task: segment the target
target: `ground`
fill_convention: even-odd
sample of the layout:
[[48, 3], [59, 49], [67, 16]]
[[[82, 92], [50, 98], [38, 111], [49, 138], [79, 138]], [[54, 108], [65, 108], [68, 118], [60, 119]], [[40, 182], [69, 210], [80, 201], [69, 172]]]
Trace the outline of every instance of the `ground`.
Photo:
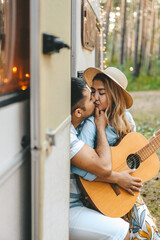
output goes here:
[[[160, 89], [155, 91], [135, 92], [131, 92], [132, 98], [133, 96], [134, 103], [130, 110], [133, 116], [137, 126], [137, 131], [143, 134], [147, 139], [151, 136], [152, 136], [154, 132], [160, 129]], [[159, 212], [160, 206], [160, 170], [157, 176], [156, 176], [151, 180], [144, 183], [142, 189], [141, 194], [152, 215], [157, 221], [157, 226], [160, 231], [160, 210]], [[160, 148], [158, 151], [157, 149], [157, 154], [160, 160]]]

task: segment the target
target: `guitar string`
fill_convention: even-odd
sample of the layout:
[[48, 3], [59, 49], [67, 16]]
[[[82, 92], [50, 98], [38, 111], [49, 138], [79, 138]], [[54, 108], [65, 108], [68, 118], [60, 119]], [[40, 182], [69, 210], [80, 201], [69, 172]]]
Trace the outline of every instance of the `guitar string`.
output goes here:
[[[151, 142], [146, 145], [140, 150], [136, 152], [135, 152], [134, 156], [129, 157], [127, 160], [127, 162], [128, 162], [136, 157], [136, 160], [133, 160], [136, 165], [140, 164], [138, 163], [142, 161], [139, 160], [139, 157], [143, 162], [146, 158], [147, 158], [156, 150], [160, 147], [160, 135], [158, 136], [151, 141]], [[149, 155], [148, 157], [148, 153], [146, 156], [146, 150], [150, 151], [149, 154]], [[123, 162], [122, 164], [118, 167], [123, 167]], [[144, 156], [144, 159], [142, 160], [142, 159]], [[152, 146], [153, 141], [154, 143]], [[149, 150], [148, 148], [149, 145]], [[153, 150], [150, 149], [152, 148]]]
[[[140, 150], [135, 153], [135, 154], [142, 155], [142, 158], [144, 155], [144, 160], [149, 156], [147, 155], [146, 154], [146, 150], [150, 151], [149, 154], [151, 154], [156, 151], [158, 147], [159, 149], [160, 145], [160, 138], [159, 140], [160, 136], [158, 136], [151, 141], [151, 142], [146, 145]], [[153, 142], [155, 143], [157, 144], [153, 144]], [[152, 147], [153, 150], [151, 150]], [[149, 150], [148, 148], [149, 145]], [[155, 148], [156, 146], [156, 150]]]
[[[137, 152], [138, 153], [139, 151], [140, 155], [142, 153], [144, 156], [145, 157], [144, 160], [148, 157], [148, 154], [149, 154], [150, 155], [154, 152], [159, 148], [159, 143], [160, 143], [158, 138], [157, 138], [152, 141], [154, 142], [149, 143], [140, 150]], [[147, 151], [149, 153], [147, 154]]]
[[[136, 154], [139, 156], [134, 162], [137, 164], [139, 164], [140, 160], [139, 162], [139, 157], [140, 157], [142, 161], [143, 156], [144, 157], [143, 161], [144, 160], [148, 157], [148, 154], [146, 158], [146, 156], [144, 150], [145, 150], [147, 149], [149, 145], [153, 148], [153, 151], [149, 152], [149, 156], [154, 152], [155, 152], [155, 151], [159, 146], [160, 140], [159, 142], [160, 135], [158, 136], [151, 141], [151, 142], [146, 145], [140, 150], [135, 153], [134, 156], [129, 157], [127, 160], [128, 161], [134, 158], [135, 158]], [[155, 150], [152, 144], [154, 143], [152, 142], [156, 142], [158, 146], [157, 145]], [[123, 167], [123, 162], [122, 164], [118, 167]]]

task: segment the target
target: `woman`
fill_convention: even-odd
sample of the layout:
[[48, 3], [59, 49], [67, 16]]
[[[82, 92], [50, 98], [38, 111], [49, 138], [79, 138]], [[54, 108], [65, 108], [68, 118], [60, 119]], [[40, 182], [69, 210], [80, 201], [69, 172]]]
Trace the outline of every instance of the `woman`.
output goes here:
[[[104, 110], [108, 118], [108, 124], [106, 128], [106, 133], [109, 144], [112, 146], [116, 144], [118, 140], [120, 140], [127, 134], [132, 131], [135, 131], [135, 124], [130, 113], [126, 110], [131, 107], [133, 102], [131, 95], [125, 90], [128, 84], [127, 80], [125, 76], [119, 69], [112, 67], [108, 67], [103, 73], [100, 69], [92, 68], [88, 68], [84, 73], [84, 78], [91, 89], [92, 93], [92, 98], [95, 105], [100, 110]], [[130, 223], [130, 239], [160, 239], [160, 235], [157, 229], [152, 217], [142, 199], [139, 194], [139, 196], [134, 206], [127, 215], [123, 218]], [[133, 191], [139, 191], [141, 186], [140, 179], [136, 179], [129, 174], [135, 170], [129, 170], [118, 173], [113, 171], [110, 177], [103, 179], [95, 176], [95, 181], [100, 181], [112, 183], [116, 183], [131, 194], [134, 195]], [[81, 140], [92, 147], [96, 148], [96, 128], [94, 122], [94, 117], [92, 116], [85, 121], [81, 127], [79, 137]], [[77, 169], [73, 166], [72, 171], [75, 173], [79, 174]]]

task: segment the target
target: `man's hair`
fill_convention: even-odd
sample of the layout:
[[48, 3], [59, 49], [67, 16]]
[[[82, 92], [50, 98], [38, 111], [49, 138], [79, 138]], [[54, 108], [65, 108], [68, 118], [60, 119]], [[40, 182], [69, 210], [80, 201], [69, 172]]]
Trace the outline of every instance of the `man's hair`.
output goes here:
[[71, 80], [71, 113], [73, 113], [75, 109], [79, 107], [83, 109], [84, 108], [83, 101], [80, 100], [83, 100], [85, 98], [83, 94], [83, 92], [86, 86], [86, 83], [84, 79], [82, 78], [76, 78], [72, 77]]

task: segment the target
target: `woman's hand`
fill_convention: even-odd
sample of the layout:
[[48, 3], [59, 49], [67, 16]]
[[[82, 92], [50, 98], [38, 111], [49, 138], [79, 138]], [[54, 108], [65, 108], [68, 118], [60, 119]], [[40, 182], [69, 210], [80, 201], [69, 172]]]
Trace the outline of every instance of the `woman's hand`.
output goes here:
[[95, 124], [97, 128], [98, 129], [105, 129], [107, 125], [108, 121], [107, 117], [104, 111], [99, 111], [99, 110], [96, 106], [95, 111], [95, 118], [94, 122], [95, 120]]
[[160, 135], [160, 130], [156, 131], [158, 132], [155, 132], [153, 136], [148, 139], [149, 142], [159, 135]]
[[142, 179], [135, 177], [131, 176], [131, 172], [132, 173], [136, 170], [125, 170], [127, 171], [123, 171], [119, 173], [116, 174], [118, 174], [117, 177], [117, 182], [116, 180], [117, 185], [118, 185], [122, 188], [128, 192], [132, 195], [134, 195], [136, 194], [132, 191], [140, 191], [140, 189], [142, 186], [143, 185], [139, 182], [142, 182]]

